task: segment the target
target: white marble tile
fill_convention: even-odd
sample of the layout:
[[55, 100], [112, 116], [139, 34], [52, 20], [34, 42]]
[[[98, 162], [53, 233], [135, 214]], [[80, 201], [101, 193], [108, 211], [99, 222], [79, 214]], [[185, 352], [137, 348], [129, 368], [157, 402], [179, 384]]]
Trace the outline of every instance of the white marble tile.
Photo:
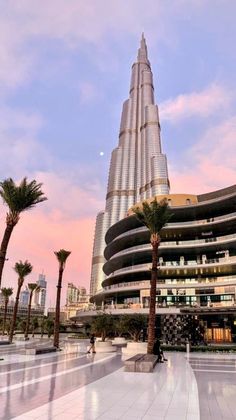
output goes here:
[[[168, 416], [169, 420], [171, 415], [174, 415], [176, 408], [185, 416], [189, 407], [190, 402], [197, 410], [189, 412], [192, 416], [197, 416], [198, 397], [195, 377], [189, 364], [183, 355], [176, 354], [168, 355], [169, 360], [168, 364], [159, 365], [153, 374], [135, 374], [126, 372], [122, 369], [119, 370], [53, 401], [53, 405], [47, 404], [28, 413], [31, 418], [44, 413], [46, 415], [51, 411], [54, 418], [62, 416], [64, 420], [66, 420], [66, 413], [70, 414], [70, 420], [74, 417], [78, 419], [89, 420], [97, 419], [102, 420], [122, 419], [124, 420], [157, 418], [161, 420], [164, 416]], [[177, 420], [176, 417], [171, 420]], [[181, 420], [185, 420], [184, 416]]]

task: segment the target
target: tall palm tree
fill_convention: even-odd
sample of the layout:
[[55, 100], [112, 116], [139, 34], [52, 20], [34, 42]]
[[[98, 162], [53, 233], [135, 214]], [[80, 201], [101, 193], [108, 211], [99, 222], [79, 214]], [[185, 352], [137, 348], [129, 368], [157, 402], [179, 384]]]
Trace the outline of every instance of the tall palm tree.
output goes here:
[[29, 299], [28, 307], [27, 318], [25, 332], [25, 340], [28, 340], [29, 327], [30, 323], [31, 309], [33, 293], [36, 292], [38, 292], [40, 289], [40, 285], [39, 287], [37, 283], [28, 283], [28, 288], [30, 292]]
[[147, 201], [142, 202], [142, 207], [133, 207], [132, 210], [135, 214], [138, 220], [147, 227], [150, 233], [150, 240], [152, 247], [152, 262], [150, 292], [149, 320], [148, 323], [148, 342], [147, 353], [152, 354], [155, 338], [155, 327], [156, 305], [156, 292], [158, 265], [158, 250], [160, 243], [161, 239], [160, 234], [161, 229], [166, 225], [172, 215], [170, 213], [167, 200], [163, 198], [159, 203], [156, 198], [152, 202], [148, 203]]
[[4, 311], [3, 326], [2, 333], [4, 336], [5, 332], [6, 322], [7, 313], [7, 309], [9, 301], [9, 297], [13, 294], [13, 288], [2, 288], [1, 291], [2, 295], [4, 298]]
[[54, 253], [56, 256], [59, 263], [59, 272], [57, 288], [56, 307], [55, 317], [54, 328], [54, 346], [59, 349], [59, 336], [60, 316], [60, 300], [61, 296], [62, 280], [63, 274], [65, 267], [66, 261], [69, 256], [72, 252], [62, 249], [59, 251]]
[[41, 189], [42, 185], [41, 183], [37, 184], [36, 179], [28, 183], [27, 178], [23, 178], [23, 179], [18, 186], [12, 179], [13, 178], [9, 178], [0, 183], [0, 196], [2, 197], [3, 203], [8, 206], [8, 210], [6, 218], [6, 226], [2, 241], [0, 248], [0, 287], [1, 285], [2, 274], [4, 266], [8, 244], [12, 233], [15, 226], [18, 222], [20, 218], [20, 215], [22, 212], [30, 209], [39, 203], [45, 201], [47, 199]]
[[31, 264], [26, 260], [24, 263], [21, 260], [15, 264], [14, 269], [15, 271], [18, 275], [18, 285], [15, 302], [12, 319], [10, 332], [9, 337], [9, 341], [12, 342], [15, 328], [17, 315], [19, 299], [21, 288], [24, 282], [24, 278], [31, 273], [33, 268]]

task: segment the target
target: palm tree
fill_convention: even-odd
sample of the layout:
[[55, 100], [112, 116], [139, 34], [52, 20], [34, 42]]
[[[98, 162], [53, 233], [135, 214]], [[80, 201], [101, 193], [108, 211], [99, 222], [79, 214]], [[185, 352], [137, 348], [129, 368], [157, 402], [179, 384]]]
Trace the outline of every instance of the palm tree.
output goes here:
[[14, 269], [15, 271], [18, 275], [18, 285], [15, 302], [12, 319], [10, 332], [9, 337], [9, 341], [12, 343], [14, 331], [16, 323], [17, 312], [18, 310], [19, 297], [21, 289], [22, 286], [24, 282], [24, 278], [31, 273], [33, 268], [31, 264], [26, 260], [24, 263], [21, 260], [15, 264]]
[[2, 295], [4, 298], [4, 313], [3, 324], [2, 333], [4, 336], [5, 332], [6, 323], [7, 313], [7, 309], [9, 301], [9, 297], [13, 294], [13, 288], [2, 288], [1, 291]]
[[6, 226], [1, 245], [0, 250], [0, 285], [1, 287], [2, 274], [6, 257], [6, 253], [11, 235], [15, 226], [18, 222], [20, 218], [20, 214], [24, 211], [29, 210], [37, 204], [46, 200], [47, 199], [41, 189], [42, 183], [37, 184], [36, 180], [30, 181], [32, 182], [27, 182], [27, 178], [25, 178], [21, 181], [19, 185], [16, 185], [12, 178], [9, 178], [0, 183], [0, 196], [2, 197], [3, 203], [8, 206], [8, 210], [6, 218]]
[[147, 227], [150, 233], [150, 240], [152, 247], [152, 262], [150, 292], [149, 320], [148, 323], [148, 342], [147, 353], [152, 354], [155, 338], [155, 327], [156, 305], [156, 286], [157, 282], [158, 260], [158, 249], [161, 241], [160, 234], [161, 229], [166, 225], [172, 215], [171, 215], [168, 207], [168, 203], [166, 199], [162, 199], [159, 203], [156, 198], [152, 202], [148, 203], [147, 201], [142, 202], [142, 207], [133, 207], [132, 210], [135, 214], [138, 220]]
[[59, 336], [60, 316], [60, 301], [62, 284], [62, 280], [63, 274], [65, 267], [66, 261], [69, 256], [72, 252], [62, 249], [59, 251], [54, 253], [56, 256], [59, 263], [59, 272], [57, 288], [56, 307], [55, 317], [54, 330], [54, 346], [59, 349]]
[[25, 331], [25, 340], [28, 340], [29, 326], [30, 325], [31, 307], [33, 294], [34, 292], [38, 292], [40, 290], [40, 286], [37, 285], [37, 283], [28, 283], [28, 288], [30, 292], [29, 299], [28, 308], [27, 319]]

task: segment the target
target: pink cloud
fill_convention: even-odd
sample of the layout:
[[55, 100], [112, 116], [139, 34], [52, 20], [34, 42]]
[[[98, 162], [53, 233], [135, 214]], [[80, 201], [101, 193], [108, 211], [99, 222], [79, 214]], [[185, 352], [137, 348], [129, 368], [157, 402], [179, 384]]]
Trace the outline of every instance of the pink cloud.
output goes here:
[[[56, 219], [52, 216], [45, 215], [40, 208], [22, 214], [20, 220], [13, 233], [10, 243], [7, 255], [9, 259], [6, 263], [3, 278], [3, 286], [13, 286], [16, 290], [17, 278], [12, 268], [16, 261], [28, 259], [34, 267], [33, 272], [26, 280], [26, 284], [31, 281], [36, 281], [39, 273], [44, 270], [48, 283], [48, 305], [54, 306], [55, 302], [56, 287], [58, 271], [58, 264], [55, 256], [53, 252], [63, 248], [72, 252], [68, 259], [64, 275], [62, 297], [65, 302], [66, 285], [69, 281], [79, 285], [84, 285], [89, 291], [90, 269], [95, 221], [94, 217], [88, 218], [74, 219], [61, 221]], [[1, 233], [5, 227], [3, 218], [1, 218]]]
[[181, 168], [170, 167], [171, 192], [190, 192], [201, 193], [226, 187], [235, 184], [236, 176], [235, 153], [236, 123], [236, 115], [219, 124], [210, 128], [206, 132], [192, 148], [186, 152]]
[[170, 99], [160, 104], [160, 116], [161, 120], [167, 120], [172, 122], [176, 122], [186, 118], [196, 116], [204, 118], [208, 117], [217, 111], [221, 109], [225, 109], [230, 103], [232, 98], [232, 94], [223, 87], [216, 84], [212, 84], [202, 91], [200, 92], [193, 92], [186, 94], [182, 94], [176, 97], [177, 98]]

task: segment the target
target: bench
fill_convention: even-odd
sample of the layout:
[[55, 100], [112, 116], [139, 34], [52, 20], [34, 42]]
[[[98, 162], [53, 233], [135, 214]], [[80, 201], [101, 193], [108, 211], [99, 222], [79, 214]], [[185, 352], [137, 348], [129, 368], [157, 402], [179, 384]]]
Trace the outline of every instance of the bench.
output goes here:
[[11, 344], [9, 340], [0, 340], [0, 345], [7, 345]]
[[153, 370], [155, 366], [158, 361], [158, 357], [157, 355], [149, 354], [138, 354], [130, 358], [125, 361], [125, 371], [128, 372], [139, 372], [148, 373], [153, 372]]
[[56, 349], [58, 348], [50, 346], [52, 347], [43, 347], [33, 348], [29, 348], [29, 347], [25, 349], [25, 354], [28, 355], [36, 355], [48, 353], [55, 352], [58, 350]]

